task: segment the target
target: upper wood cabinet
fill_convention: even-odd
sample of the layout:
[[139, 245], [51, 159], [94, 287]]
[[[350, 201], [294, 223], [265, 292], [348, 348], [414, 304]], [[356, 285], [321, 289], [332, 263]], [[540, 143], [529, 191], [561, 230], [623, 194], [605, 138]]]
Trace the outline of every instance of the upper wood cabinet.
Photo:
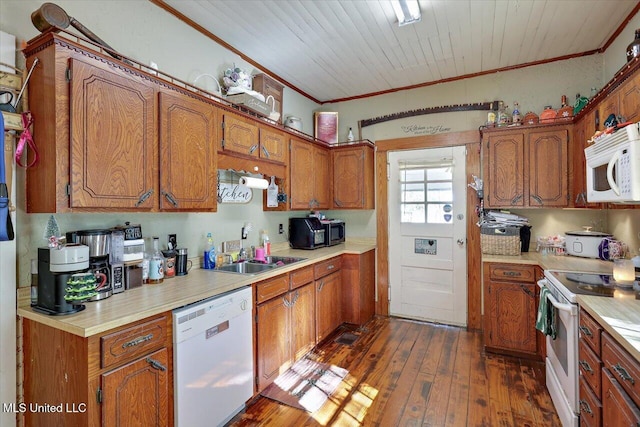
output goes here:
[[570, 150], [571, 168], [570, 166], [571, 196], [570, 200], [571, 207], [582, 208], [600, 208], [602, 204], [596, 203], [588, 203], [586, 195], [586, 160], [584, 150], [587, 146], [587, 140], [591, 138], [595, 132], [595, 111], [591, 111], [583, 116], [574, 124], [573, 131], [573, 136]]
[[333, 209], [371, 209], [375, 208], [374, 199], [374, 152], [373, 147], [366, 145], [355, 146], [336, 147], [331, 149], [333, 168]]
[[567, 207], [569, 195], [568, 190], [568, 151], [570, 126], [542, 127], [524, 128], [516, 130], [498, 130], [486, 131], [483, 137], [483, 160], [485, 191], [485, 204], [486, 208], [515, 207]]
[[284, 133], [266, 126], [260, 126], [260, 136], [259, 140], [260, 144], [259, 158], [281, 163], [287, 163], [288, 159], [288, 153], [287, 138]]
[[165, 210], [184, 210], [215, 211], [217, 206], [217, 160], [216, 133], [218, 128], [216, 124], [217, 112], [214, 106], [180, 93], [164, 91], [159, 94], [160, 144], [160, 209]]
[[221, 112], [222, 140], [222, 147], [224, 151], [229, 151], [254, 157], [259, 157], [259, 129], [256, 122], [246, 117], [225, 110]]
[[290, 186], [291, 190], [290, 205], [292, 210], [299, 209], [305, 210], [314, 209], [328, 209], [332, 206], [330, 197], [331, 191], [331, 160], [329, 150], [320, 146], [298, 139], [291, 139], [290, 146]]
[[[154, 89], [139, 78], [114, 68], [100, 67], [81, 60], [70, 59], [70, 111], [69, 124], [71, 131], [71, 150], [70, 169], [71, 173], [70, 204], [71, 208], [153, 208], [157, 202], [157, 150], [156, 146]], [[143, 201], [144, 194], [153, 195]]]

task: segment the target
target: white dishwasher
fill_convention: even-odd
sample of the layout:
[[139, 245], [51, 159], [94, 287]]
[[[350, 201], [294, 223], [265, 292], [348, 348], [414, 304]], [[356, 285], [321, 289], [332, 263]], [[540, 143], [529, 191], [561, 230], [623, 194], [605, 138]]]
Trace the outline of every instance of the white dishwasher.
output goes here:
[[174, 361], [174, 392], [175, 426], [181, 427], [214, 426], [223, 425], [244, 408], [245, 402], [253, 396], [253, 377], [252, 319], [251, 312], [252, 301], [251, 286], [230, 292], [173, 311]]

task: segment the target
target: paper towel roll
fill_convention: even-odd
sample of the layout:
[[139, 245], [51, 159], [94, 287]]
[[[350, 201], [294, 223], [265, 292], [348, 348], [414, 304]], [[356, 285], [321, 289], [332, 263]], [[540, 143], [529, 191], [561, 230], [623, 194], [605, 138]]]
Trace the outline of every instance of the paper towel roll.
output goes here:
[[249, 188], [266, 189], [267, 189], [268, 185], [268, 181], [266, 179], [249, 177], [241, 177], [239, 181], [239, 185], [244, 185]]

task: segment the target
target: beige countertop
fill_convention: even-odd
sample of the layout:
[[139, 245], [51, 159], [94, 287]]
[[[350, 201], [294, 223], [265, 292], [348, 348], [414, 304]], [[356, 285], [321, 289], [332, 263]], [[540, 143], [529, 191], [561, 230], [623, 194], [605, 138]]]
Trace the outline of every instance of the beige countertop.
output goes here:
[[33, 311], [29, 305], [20, 305], [17, 311], [18, 315], [80, 336], [87, 337], [155, 315], [233, 290], [336, 256], [344, 254], [362, 254], [375, 248], [375, 239], [358, 239], [331, 247], [307, 251], [288, 249], [274, 251], [272, 255], [304, 257], [306, 260], [290, 265], [277, 268], [261, 274], [251, 276], [193, 268], [188, 275], [164, 280], [160, 285], [146, 285], [117, 294], [101, 301], [85, 303], [86, 309], [79, 313], [60, 316], [50, 316]]
[[609, 334], [631, 354], [636, 360], [640, 362], [640, 300], [621, 298], [611, 298], [595, 296], [577, 295], [577, 299], [580, 306], [590, 314], [604, 329]]

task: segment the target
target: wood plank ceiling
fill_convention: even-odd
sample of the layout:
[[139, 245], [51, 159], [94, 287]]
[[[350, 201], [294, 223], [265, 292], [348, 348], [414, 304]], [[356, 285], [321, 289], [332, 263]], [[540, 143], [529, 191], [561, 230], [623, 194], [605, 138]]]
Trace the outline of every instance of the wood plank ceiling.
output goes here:
[[407, 88], [562, 58], [594, 53], [603, 48], [638, 9], [637, 0], [420, 0], [422, 22], [399, 27], [390, 0], [150, 0], [206, 33], [225, 43], [255, 66], [317, 102], [332, 102]]

